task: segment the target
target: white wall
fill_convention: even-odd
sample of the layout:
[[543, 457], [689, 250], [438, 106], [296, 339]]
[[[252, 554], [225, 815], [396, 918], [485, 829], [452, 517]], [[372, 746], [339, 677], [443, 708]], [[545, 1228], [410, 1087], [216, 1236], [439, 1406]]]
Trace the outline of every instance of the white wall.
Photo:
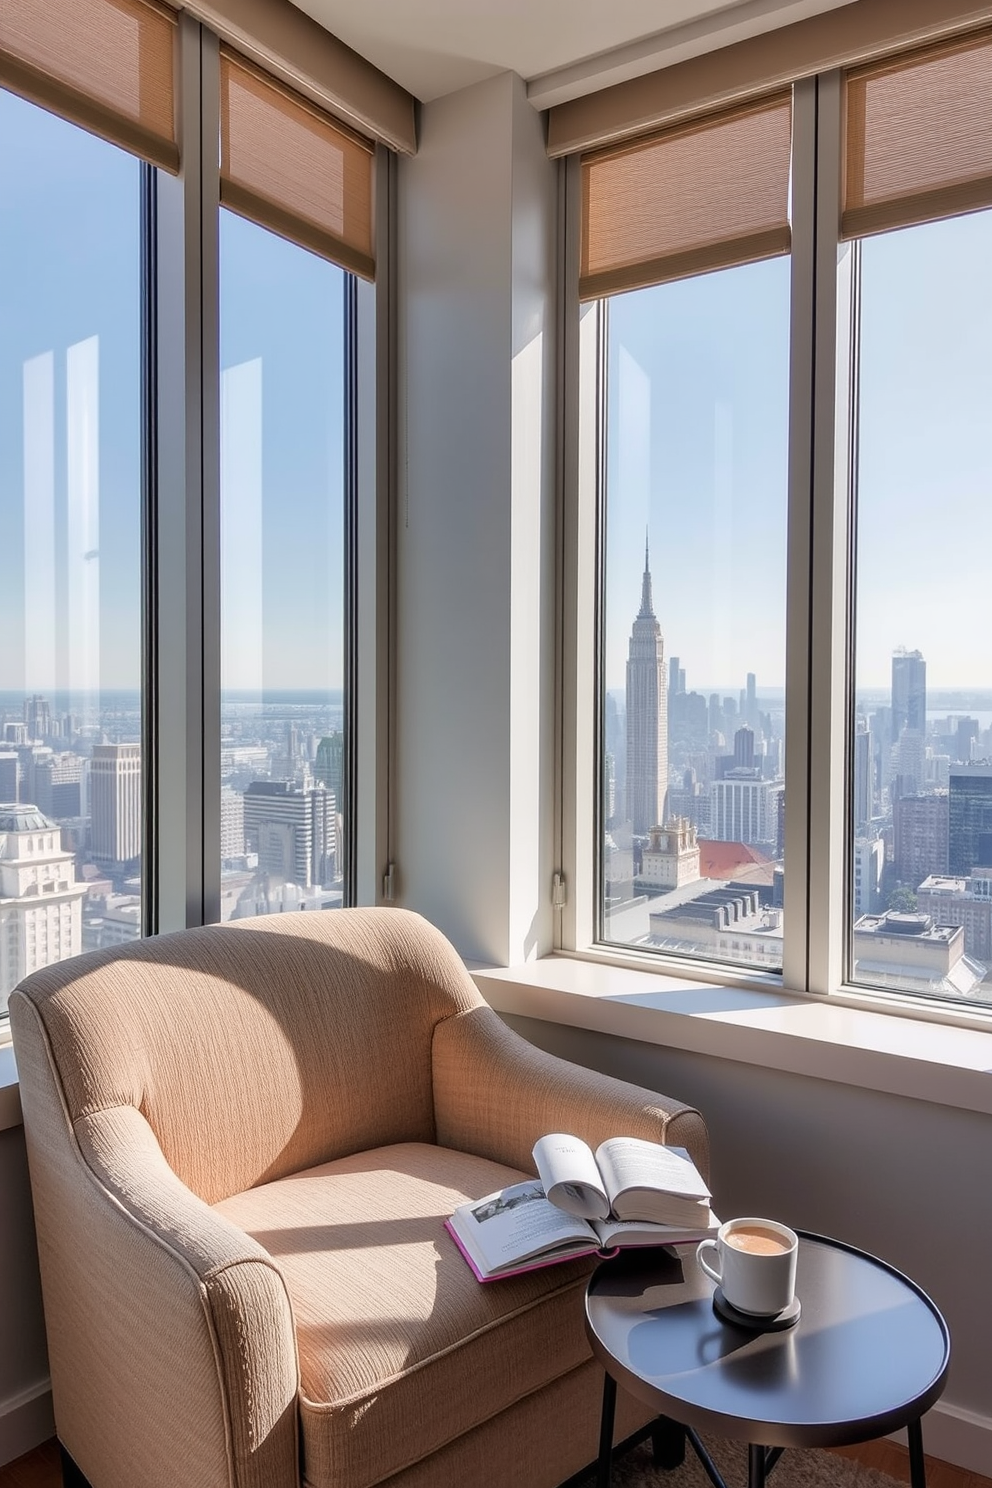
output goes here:
[[398, 534], [396, 803], [394, 852], [400, 902], [425, 914], [449, 934], [465, 956], [509, 964], [551, 947], [553, 658], [555, 172], [546, 157], [541, 119], [527, 103], [521, 79], [505, 74], [424, 107], [419, 154], [400, 163], [398, 243], [401, 442]]
[[711, 1135], [713, 1192], [720, 1217], [756, 1212], [860, 1246], [903, 1270], [933, 1297], [949, 1325], [952, 1343], [951, 1371], [944, 1398], [923, 1422], [926, 1451], [992, 1477], [992, 1267], [988, 1264], [992, 1225], [992, 1117], [794, 1074], [526, 1018], [505, 1016], [508, 1023], [541, 1048], [695, 1105], [704, 1115]]

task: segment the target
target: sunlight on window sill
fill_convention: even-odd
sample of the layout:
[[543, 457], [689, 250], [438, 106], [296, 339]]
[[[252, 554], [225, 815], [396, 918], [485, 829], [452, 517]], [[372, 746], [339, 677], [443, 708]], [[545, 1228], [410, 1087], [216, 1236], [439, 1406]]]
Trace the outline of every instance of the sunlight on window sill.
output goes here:
[[771, 989], [702, 983], [689, 977], [635, 969], [564, 956], [553, 956], [512, 968], [472, 968], [479, 991], [497, 1011], [826, 1080], [924, 1101], [992, 1114], [992, 1030], [964, 1027], [852, 1005], [848, 998], [813, 998]]

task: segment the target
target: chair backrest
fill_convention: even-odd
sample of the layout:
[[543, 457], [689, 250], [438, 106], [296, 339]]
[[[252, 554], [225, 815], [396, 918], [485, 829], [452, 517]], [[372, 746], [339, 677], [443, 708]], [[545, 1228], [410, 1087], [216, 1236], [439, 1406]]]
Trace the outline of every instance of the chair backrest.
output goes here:
[[168, 934], [49, 967], [28, 977], [10, 998], [16, 1048], [20, 999], [31, 1002], [41, 1020], [70, 1121], [100, 1109], [132, 1104], [146, 1116], [170, 1165], [188, 1187], [211, 1203], [257, 1184], [342, 1155], [390, 1143], [434, 1140], [431, 1049], [436, 1023], [482, 1001], [447, 939], [418, 916], [395, 908], [288, 913]]

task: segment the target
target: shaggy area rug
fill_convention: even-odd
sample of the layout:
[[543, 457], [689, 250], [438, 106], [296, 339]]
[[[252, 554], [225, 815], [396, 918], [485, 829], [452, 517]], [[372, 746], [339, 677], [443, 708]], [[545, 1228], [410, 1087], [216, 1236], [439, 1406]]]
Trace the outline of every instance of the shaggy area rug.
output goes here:
[[[768, 1481], [772, 1488], [902, 1488], [895, 1479], [833, 1452], [792, 1449], [785, 1452], [773, 1469]], [[612, 1488], [712, 1488], [707, 1475], [691, 1448], [687, 1447], [685, 1462], [675, 1470], [663, 1471], [652, 1466], [650, 1442], [645, 1442], [617, 1461], [613, 1467]], [[747, 1447], [741, 1444], [709, 1438], [705, 1444], [729, 1488], [747, 1488]], [[594, 1474], [583, 1482], [580, 1488], [594, 1488], [595, 1478]]]

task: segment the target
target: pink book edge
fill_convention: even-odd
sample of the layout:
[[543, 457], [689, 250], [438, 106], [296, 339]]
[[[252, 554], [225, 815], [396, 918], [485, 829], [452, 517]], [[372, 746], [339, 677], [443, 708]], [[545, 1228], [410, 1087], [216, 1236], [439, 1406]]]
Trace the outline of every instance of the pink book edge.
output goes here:
[[444, 1227], [452, 1238], [460, 1253], [479, 1282], [484, 1284], [504, 1279], [590, 1255], [595, 1255], [605, 1259], [618, 1254], [618, 1249], [603, 1250], [593, 1245], [586, 1250], [571, 1252], [565, 1256], [557, 1256], [535, 1259], [511, 1270], [502, 1270], [497, 1274], [486, 1276], [481, 1273], [451, 1223], [447, 1218], [444, 1222]]

